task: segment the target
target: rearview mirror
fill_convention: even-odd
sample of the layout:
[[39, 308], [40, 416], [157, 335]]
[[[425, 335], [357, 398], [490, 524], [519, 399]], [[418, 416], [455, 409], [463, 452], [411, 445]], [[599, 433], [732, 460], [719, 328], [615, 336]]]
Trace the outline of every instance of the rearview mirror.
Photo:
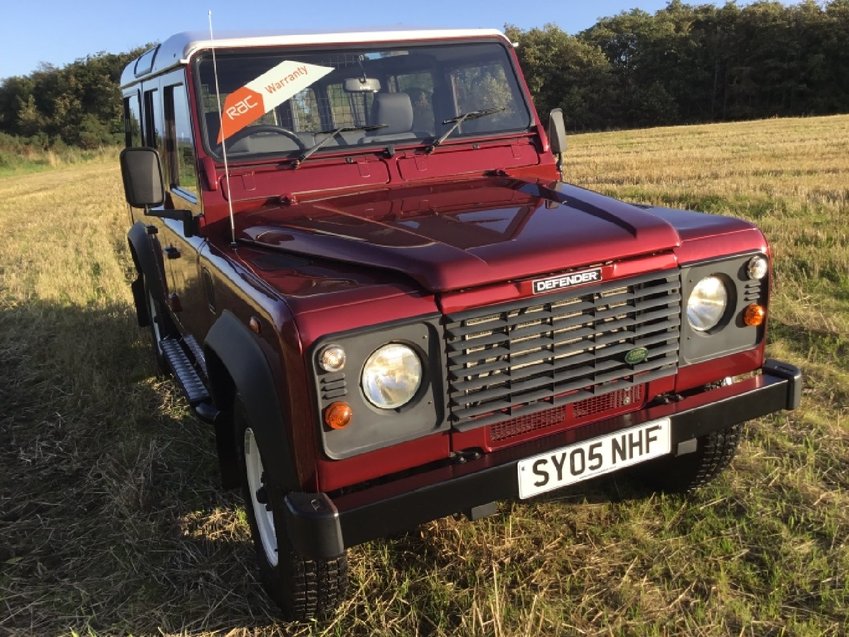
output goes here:
[[551, 111], [550, 114], [547, 132], [551, 149], [555, 157], [557, 168], [562, 177], [564, 158], [567, 148], [566, 131], [562, 109], [556, 108]]
[[126, 200], [130, 206], [147, 210], [148, 208], [161, 205], [164, 201], [165, 196], [163, 179], [160, 159], [158, 153], [155, 149], [143, 147], [123, 149], [119, 157]]
[[343, 85], [344, 91], [350, 93], [374, 93], [380, 91], [381, 86], [380, 81], [376, 78], [359, 77], [361, 78], [345, 78]]

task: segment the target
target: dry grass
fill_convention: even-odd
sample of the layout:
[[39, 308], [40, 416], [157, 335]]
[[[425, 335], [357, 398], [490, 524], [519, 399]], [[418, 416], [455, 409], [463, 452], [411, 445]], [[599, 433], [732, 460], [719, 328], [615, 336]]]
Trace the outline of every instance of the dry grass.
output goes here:
[[503, 505], [498, 515], [474, 524], [453, 518], [434, 522], [407, 536], [352, 549], [352, 596], [337, 615], [324, 624], [280, 624], [256, 581], [244, 513], [235, 495], [218, 490], [212, 432], [189, 417], [170, 382], [155, 378], [145, 336], [135, 325], [127, 282], [130, 264], [123, 237], [127, 219], [115, 159], [0, 180], [0, 471], [0, 634], [271, 635], [844, 635], [849, 629], [849, 420], [849, 370], [849, 252], [845, 222], [849, 179], [849, 116], [574, 136], [568, 166], [574, 182], [633, 200], [735, 213], [756, 220], [771, 238], [778, 260], [778, 286], [773, 304], [771, 353], [803, 366], [809, 379], [803, 408], [754, 422], [733, 467], [717, 482], [688, 499], [642, 493], [622, 481], [599, 482], [556, 499]]

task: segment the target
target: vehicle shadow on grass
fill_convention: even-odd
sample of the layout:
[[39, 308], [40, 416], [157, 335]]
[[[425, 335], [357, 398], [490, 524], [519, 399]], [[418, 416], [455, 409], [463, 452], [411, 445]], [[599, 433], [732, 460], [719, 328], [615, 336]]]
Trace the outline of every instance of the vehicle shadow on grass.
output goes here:
[[69, 632], [107, 634], [197, 633], [220, 630], [274, 628], [277, 635], [286, 625], [276, 625], [273, 608], [256, 581], [254, 556], [238, 493], [220, 489], [212, 428], [193, 419], [172, 383], [157, 377], [148, 337], [136, 324], [133, 309], [122, 304], [84, 308], [35, 302], [12, 307], [0, 306], [0, 358], [3, 370], [0, 392], [0, 595], [4, 608], [0, 616], [0, 632], [7, 634], [57, 634]]
[[[292, 635], [311, 633], [315, 624], [283, 624], [258, 582], [253, 549], [238, 492], [221, 490], [212, 428], [192, 418], [172, 381], [157, 377], [148, 335], [137, 327], [132, 307], [117, 304], [87, 308], [39, 303], [0, 309], [0, 352], [4, 373], [0, 389], [0, 579], [0, 597], [7, 609], [0, 617], [0, 632], [27, 634], [57, 634], [72, 631], [99, 634], [197, 634], [218, 631], [242, 631]], [[430, 568], [440, 549], [419, 534], [375, 543], [388, 549], [390, 568], [421, 570]], [[539, 501], [598, 502], [645, 496], [645, 492], [602, 478], [574, 490], [512, 507], [514, 516]], [[346, 603], [350, 628], [364, 629], [357, 617], [362, 600]], [[369, 560], [375, 553], [367, 549], [358, 558]], [[392, 578], [383, 581], [389, 596]], [[350, 593], [357, 597], [355, 580]]]

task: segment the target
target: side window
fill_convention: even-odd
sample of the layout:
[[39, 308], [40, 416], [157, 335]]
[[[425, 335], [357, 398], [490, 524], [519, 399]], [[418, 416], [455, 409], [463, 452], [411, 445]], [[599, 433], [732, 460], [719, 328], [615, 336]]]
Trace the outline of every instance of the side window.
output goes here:
[[161, 136], [163, 131], [160, 111], [158, 107], [158, 91], [155, 89], [144, 92], [144, 142], [146, 146], [158, 149], [161, 149]]
[[130, 147], [137, 147], [142, 145], [141, 126], [141, 118], [139, 98], [138, 94], [124, 98], [124, 116], [125, 138], [125, 146]]
[[169, 184], [172, 189], [177, 189], [194, 197], [198, 195], [197, 167], [186, 91], [184, 85], [175, 85], [165, 88], [165, 146]]

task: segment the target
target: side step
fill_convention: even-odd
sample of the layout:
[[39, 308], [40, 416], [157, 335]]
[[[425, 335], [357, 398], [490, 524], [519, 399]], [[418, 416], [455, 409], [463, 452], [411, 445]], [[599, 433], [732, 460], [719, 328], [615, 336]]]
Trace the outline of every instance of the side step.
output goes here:
[[183, 337], [183, 342], [195, 360], [197, 367], [201, 372], [204, 378], [208, 378], [208, 375], [206, 363], [202, 348], [196, 339], [191, 335], [187, 335]]
[[168, 338], [160, 341], [160, 345], [165, 359], [182, 389], [189, 403], [194, 407], [210, 400], [210, 395], [201, 378], [195, 370], [180, 341], [181, 340]]

